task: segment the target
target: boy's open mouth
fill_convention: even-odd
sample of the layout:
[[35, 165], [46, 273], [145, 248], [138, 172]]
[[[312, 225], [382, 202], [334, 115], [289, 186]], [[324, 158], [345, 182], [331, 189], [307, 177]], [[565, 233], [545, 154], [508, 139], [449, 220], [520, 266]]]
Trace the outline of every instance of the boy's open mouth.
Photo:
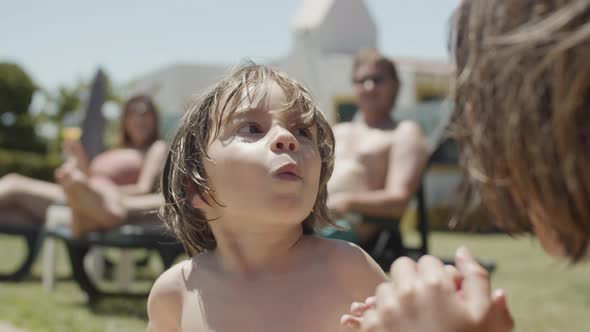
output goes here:
[[284, 180], [294, 181], [301, 180], [300, 172], [296, 164], [292, 163], [289, 163], [284, 165], [280, 167], [272, 173], [274, 177]]

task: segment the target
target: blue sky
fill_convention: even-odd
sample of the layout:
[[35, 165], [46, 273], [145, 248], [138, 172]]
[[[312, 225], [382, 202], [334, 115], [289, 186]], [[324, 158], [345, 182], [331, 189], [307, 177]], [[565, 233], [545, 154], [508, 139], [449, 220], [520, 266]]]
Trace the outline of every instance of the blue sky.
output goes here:
[[[0, 0], [0, 61], [9, 61], [21, 64], [39, 85], [52, 89], [61, 84], [72, 85], [80, 78], [87, 79], [100, 64], [116, 83], [122, 83], [159, 67], [175, 63], [217, 63], [232, 64], [246, 57], [261, 61], [288, 54], [292, 46], [292, 20], [301, 0], [118, 0], [17, 0]], [[447, 21], [458, 0], [366, 0], [379, 29], [379, 46], [384, 53], [395, 56], [410, 56], [439, 59], [447, 59], [446, 42]]]

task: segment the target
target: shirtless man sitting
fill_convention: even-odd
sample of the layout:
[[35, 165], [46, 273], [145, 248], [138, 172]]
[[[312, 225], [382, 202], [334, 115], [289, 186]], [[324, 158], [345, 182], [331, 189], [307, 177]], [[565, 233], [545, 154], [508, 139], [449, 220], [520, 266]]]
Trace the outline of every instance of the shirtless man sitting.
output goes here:
[[395, 122], [390, 115], [394, 107], [400, 84], [394, 63], [375, 50], [369, 49], [359, 51], [354, 61], [352, 77], [358, 109], [358, 114], [353, 121], [338, 124], [333, 127], [336, 143], [334, 172], [328, 186], [329, 195], [328, 206], [336, 217], [346, 219], [351, 232], [334, 231], [330, 234], [323, 234], [332, 237], [339, 237], [363, 244], [375, 237], [379, 230], [378, 226], [365, 223], [351, 223], [350, 217], [355, 214], [379, 218], [400, 218], [418, 187], [427, 158], [427, 145], [421, 129], [417, 123], [410, 121]]

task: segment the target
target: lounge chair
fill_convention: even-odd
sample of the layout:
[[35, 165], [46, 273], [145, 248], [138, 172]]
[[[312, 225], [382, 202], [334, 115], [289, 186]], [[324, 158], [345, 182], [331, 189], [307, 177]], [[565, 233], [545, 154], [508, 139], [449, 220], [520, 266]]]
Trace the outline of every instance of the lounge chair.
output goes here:
[[24, 222], [20, 219], [13, 222], [11, 219], [0, 221], [0, 233], [7, 235], [14, 236], [22, 238], [26, 245], [26, 253], [23, 259], [13, 271], [3, 271], [0, 275], [0, 281], [9, 281], [18, 282], [30, 274], [30, 270], [38, 255], [41, 242], [41, 225], [38, 223], [30, 222]]
[[[55, 239], [62, 240], [66, 246], [74, 279], [86, 294], [89, 303], [94, 303], [100, 298], [116, 296], [133, 297], [147, 297], [147, 292], [128, 290], [132, 280], [131, 276], [137, 262], [130, 258], [128, 249], [146, 249], [151, 252], [156, 251], [161, 258], [164, 269], [169, 268], [177, 257], [184, 253], [184, 249], [174, 236], [166, 231], [162, 222], [153, 212], [129, 217], [125, 224], [110, 230], [90, 232], [81, 238], [73, 238], [67, 221], [63, 221], [69, 219], [69, 212], [66, 206], [65, 212], [60, 215], [54, 213], [48, 217], [47, 225], [44, 229], [43, 235]], [[97, 247], [102, 248], [115, 248], [120, 249], [119, 262], [115, 263], [119, 269], [118, 271], [123, 271], [123, 280], [119, 282], [120, 289], [115, 291], [102, 290], [100, 284], [92, 277], [84, 263], [92, 249]], [[43, 274], [44, 284], [48, 283], [46, 278], [53, 278], [51, 268], [54, 260], [52, 252], [45, 256], [46, 263]]]

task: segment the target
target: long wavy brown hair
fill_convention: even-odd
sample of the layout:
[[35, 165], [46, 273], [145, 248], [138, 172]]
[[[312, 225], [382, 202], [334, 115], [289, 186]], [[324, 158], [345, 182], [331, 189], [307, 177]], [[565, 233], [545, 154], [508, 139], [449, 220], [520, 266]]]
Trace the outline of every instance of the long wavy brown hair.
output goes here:
[[461, 163], [473, 188], [480, 193], [483, 201], [493, 213], [497, 222], [510, 231], [526, 231], [531, 229], [530, 211], [540, 207], [544, 213], [543, 222], [557, 234], [569, 257], [575, 262], [587, 253], [590, 235], [590, 0], [469, 0], [462, 2], [453, 19], [450, 42], [457, 65], [455, 98], [456, 106], [451, 132], [460, 145]]
[[187, 252], [191, 255], [216, 248], [216, 241], [209, 225], [214, 220], [208, 220], [202, 211], [191, 206], [189, 196], [197, 194], [203, 198], [205, 194], [214, 200], [209, 204], [216, 204], [204, 166], [204, 161], [209, 158], [207, 151], [210, 143], [216, 138], [222, 127], [238, 107], [245, 97], [260, 101], [266, 96], [269, 82], [273, 81], [283, 89], [288, 99], [287, 109], [300, 109], [302, 125], [317, 125], [317, 139], [321, 160], [320, 186], [315, 204], [312, 211], [302, 222], [304, 235], [313, 233], [315, 227], [331, 224], [326, 205], [327, 193], [327, 183], [332, 173], [334, 161], [334, 137], [329, 124], [312, 99], [311, 94], [305, 87], [278, 70], [248, 62], [232, 71], [229, 75], [189, 104], [173, 139], [164, 168], [161, 185], [165, 202], [160, 214], [162, 218], [183, 244]]

